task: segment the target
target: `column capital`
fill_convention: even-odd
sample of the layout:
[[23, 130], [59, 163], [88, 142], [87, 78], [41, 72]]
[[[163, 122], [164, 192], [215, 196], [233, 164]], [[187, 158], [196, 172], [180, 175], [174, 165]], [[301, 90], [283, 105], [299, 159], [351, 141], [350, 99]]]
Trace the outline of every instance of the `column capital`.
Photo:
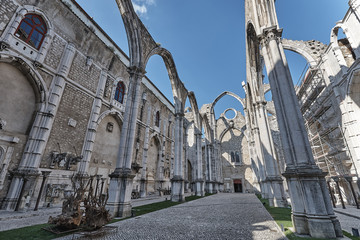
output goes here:
[[264, 28], [262, 34], [259, 35], [259, 40], [261, 43], [261, 45], [265, 46], [269, 44], [270, 42], [270, 41], [274, 40], [278, 42], [279, 43], [282, 36], [282, 29], [277, 28], [277, 26], [270, 26], [272, 27]]
[[43, 177], [45, 178], [49, 176], [51, 172], [52, 171], [41, 171]]
[[175, 115], [175, 118], [182, 117], [183, 117], [186, 115], [182, 112], [177, 112], [173, 115]]
[[137, 66], [129, 66], [127, 70], [130, 75], [131, 76], [135, 75], [138, 78], [142, 78], [146, 73], [145, 69], [142, 68]]

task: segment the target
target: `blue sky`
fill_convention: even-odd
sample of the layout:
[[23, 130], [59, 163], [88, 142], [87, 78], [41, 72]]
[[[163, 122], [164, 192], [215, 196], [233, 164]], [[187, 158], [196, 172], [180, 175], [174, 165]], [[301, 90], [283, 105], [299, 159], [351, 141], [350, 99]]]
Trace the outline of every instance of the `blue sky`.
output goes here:
[[[188, 90], [194, 91], [200, 108], [204, 103], [210, 103], [220, 94], [225, 91], [231, 91], [243, 97], [245, 96], [241, 83], [245, 78], [245, 39], [244, 0], [133, 0], [134, 7], [143, 22], [155, 40], [172, 53], [180, 78], [184, 83]], [[284, 29], [283, 37], [295, 40], [318, 40], [324, 43], [329, 43], [331, 29], [335, 23], [343, 18], [348, 8], [347, 0], [276, 0], [276, 6], [280, 27]], [[128, 48], [125, 30], [115, 0], [76, 0], [84, 9], [128, 55]], [[165, 95], [172, 101], [171, 87], [165, 66], [159, 56], [153, 56], [146, 67], [147, 75]], [[290, 52], [286, 52], [294, 81], [296, 83], [306, 63], [299, 55]], [[240, 109], [239, 103], [230, 97], [224, 97], [216, 106], [215, 110], [218, 115], [228, 108]]]

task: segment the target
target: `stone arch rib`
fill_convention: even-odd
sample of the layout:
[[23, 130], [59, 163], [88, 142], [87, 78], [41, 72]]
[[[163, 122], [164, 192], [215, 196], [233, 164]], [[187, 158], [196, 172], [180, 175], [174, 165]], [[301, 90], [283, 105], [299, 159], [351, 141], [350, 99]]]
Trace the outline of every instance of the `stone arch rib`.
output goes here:
[[305, 58], [309, 64], [310, 66], [315, 67], [319, 61], [321, 57], [321, 55], [325, 52], [327, 45], [322, 43], [321, 42], [316, 40], [304, 41], [299, 41], [286, 39], [282, 39], [281, 42], [284, 49], [292, 51], [299, 54]]
[[157, 55], [161, 56], [163, 60], [166, 67], [171, 84], [173, 94], [175, 102], [175, 105], [176, 111], [180, 109], [176, 109], [181, 106], [181, 110], [182, 112], [184, 109], [184, 103], [188, 94], [188, 92], [183, 83], [180, 79], [176, 68], [175, 62], [173, 58], [171, 53], [166, 49], [161, 47], [156, 47], [149, 53], [145, 59], [144, 64], [144, 66], [146, 66], [149, 60], [153, 55]]

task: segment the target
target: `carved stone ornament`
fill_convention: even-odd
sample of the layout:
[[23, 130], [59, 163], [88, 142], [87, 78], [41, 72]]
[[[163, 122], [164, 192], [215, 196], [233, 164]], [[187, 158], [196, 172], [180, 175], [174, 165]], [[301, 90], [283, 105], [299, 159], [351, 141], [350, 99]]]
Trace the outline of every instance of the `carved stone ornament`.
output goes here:
[[0, 51], [4, 50], [8, 48], [9, 48], [9, 44], [3, 41], [0, 41]]
[[108, 122], [107, 125], [106, 130], [109, 132], [113, 132], [114, 123], [110, 122]]
[[71, 166], [71, 165], [75, 165], [79, 162], [80, 162], [83, 157], [84, 156], [77, 156], [73, 154], [65, 152], [65, 153], [52, 152], [50, 156], [51, 162], [51, 166], [49, 166], [53, 168], [55, 165], [56, 164], [61, 168], [65, 168], [66, 170], [70, 170]]
[[108, 77], [105, 84], [104, 95], [105, 99], [106, 98], [110, 96], [111, 86], [110, 88], [111, 84], [111, 81]]

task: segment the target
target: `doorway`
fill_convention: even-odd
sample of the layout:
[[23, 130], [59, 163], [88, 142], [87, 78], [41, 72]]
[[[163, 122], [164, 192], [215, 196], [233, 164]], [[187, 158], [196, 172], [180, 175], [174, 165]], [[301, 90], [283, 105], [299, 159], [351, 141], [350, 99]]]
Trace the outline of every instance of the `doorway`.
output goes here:
[[242, 187], [242, 183], [241, 179], [235, 179], [233, 180], [234, 184], [234, 192], [237, 193], [242, 193], [243, 191]]

